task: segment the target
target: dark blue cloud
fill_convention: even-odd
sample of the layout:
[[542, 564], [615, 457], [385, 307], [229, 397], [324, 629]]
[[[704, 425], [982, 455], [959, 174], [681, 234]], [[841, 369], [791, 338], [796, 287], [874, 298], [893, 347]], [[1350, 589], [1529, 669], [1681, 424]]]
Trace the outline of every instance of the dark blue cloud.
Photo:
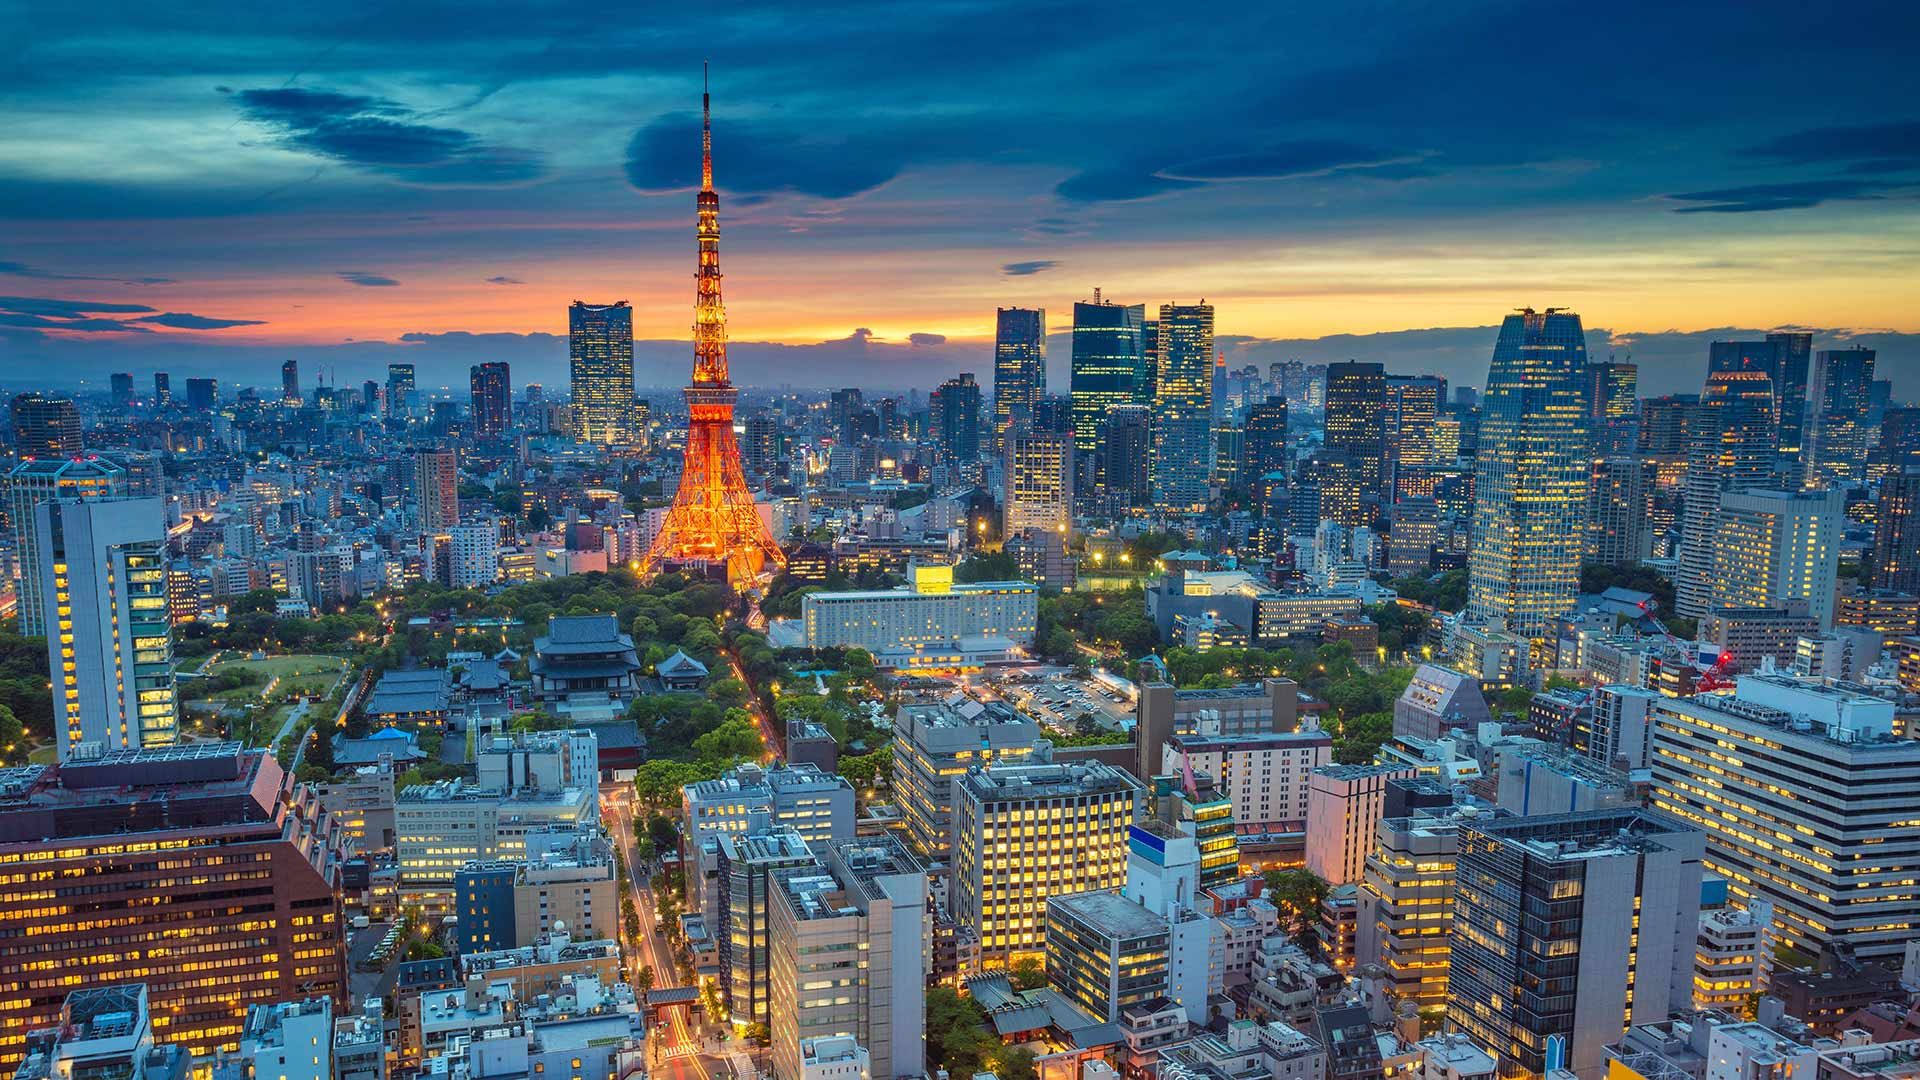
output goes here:
[[124, 314], [150, 313], [157, 310], [147, 305], [37, 297], [0, 296], [0, 310], [23, 314], [62, 318], [76, 318], [96, 314]]
[[1683, 202], [1698, 204], [1674, 208], [1677, 213], [1748, 213], [1810, 208], [1832, 201], [1878, 200], [1884, 198], [1889, 186], [1882, 183], [1840, 179], [1829, 179], [1752, 185], [1672, 194], [1666, 198]]
[[1199, 182], [1167, 178], [1152, 171], [1138, 168], [1117, 168], [1082, 172], [1058, 184], [1055, 190], [1060, 197], [1075, 202], [1133, 201], [1200, 186]]
[[[758, 121], [723, 120], [716, 142], [716, 186], [728, 192], [756, 196], [785, 191], [831, 199], [843, 199], [877, 188], [897, 176], [906, 161], [902, 145], [890, 139], [797, 132]], [[700, 118], [692, 113], [672, 113], [648, 123], [635, 132], [628, 145], [624, 169], [628, 180], [638, 190], [655, 193], [695, 188], [699, 183]]]
[[1798, 131], [1743, 148], [1742, 156], [1784, 163], [1833, 167], [1845, 163], [1850, 173], [1881, 173], [1920, 169], [1920, 120], [1891, 123], [1822, 127]]
[[1346, 141], [1322, 139], [1279, 143], [1252, 150], [1222, 154], [1195, 160], [1163, 170], [1162, 175], [1178, 179], [1203, 180], [1279, 179], [1323, 174], [1338, 170], [1383, 166], [1404, 159], [1405, 154]]
[[916, 332], [909, 335], [909, 341], [912, 346], [926, 347], [937, 346], [945, 344], [947, 340], [946, 335], [926, 332]]
[[262, 320], [212, 318], [189, 313], [166, 312], [161, 314], [137, 318], [130, 321], [138, 323], [150, 323], [178, 329], [205, 330], [230, 328], [239, 326], [264, 325]]
[[342, 280], [357, 286], [368, 287], [393, 287], [401, 284], [399, 280], [380, 274], [360, 271], [336, 270], [336, 275]]
[[1003, 264], [1001, 268], [1003, 275], [1010, 276], [1028, 276], [1042, 273], [1059, 265], [1059, 261], [1050, 259], [1013, 262]]
[[120, 284], [143, 285], [172, 284], [176, 279], [162, 277], [139, 277], [123, 278], [107, 276], [64, 274], [45, 270], [24, 263], [13, 261], [0, 261], [0, 274], [45, 280], [110, 282]]
[[484, 281], [489, 284], [504, 286], [514, 286], [526, 284], [523, 280], [515, 277], [501, 275], [489, 277]]
[[467, 131], [418, 123], [415, 112], [389, 99], [296, 87], [244, 89], [236, 95], [244, 117], [278, 132], [283, 145], [328, 159], [382, 173], [412, 183], [431, 185], [479, 185], [520, 183], [539, 177], [545, 170], [538, 153], [492, 145]]

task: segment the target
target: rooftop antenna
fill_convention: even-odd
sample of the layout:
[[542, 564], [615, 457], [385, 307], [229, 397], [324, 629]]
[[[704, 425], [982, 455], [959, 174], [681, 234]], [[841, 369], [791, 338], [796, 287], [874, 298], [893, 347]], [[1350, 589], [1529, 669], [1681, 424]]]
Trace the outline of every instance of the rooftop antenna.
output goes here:
[[703, 60], [703, 122], [702, 145], [702, 190], [710, 190], [712, 186], [712, 174], [709, 79], [708, 74], [709, 63]]

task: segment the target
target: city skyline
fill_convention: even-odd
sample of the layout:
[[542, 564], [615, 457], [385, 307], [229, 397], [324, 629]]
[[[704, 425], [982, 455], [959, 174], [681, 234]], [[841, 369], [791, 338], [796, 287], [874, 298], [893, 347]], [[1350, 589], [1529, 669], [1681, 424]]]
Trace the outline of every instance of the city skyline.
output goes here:
[[[1579, 28], [1594, 63], [1560, 89], [1562, 62], [1507, 47], [1516, 33], [1549, 37], [1572, 29], [1570, 12], [1514, 20], [1496, 9], [1389, 12], [1356, 35], [1339, 14], [1243, 14], [1132, 41], [1125, 11], [1084, 18], [1043, 69], [983, 36], [967, 60], [1001, 79], [949, 80], [953, 40], [1009, 18], [1065, 21], [1073, 12], [974, 7], [925, 28], [870, 12], [873, 50], [759, 10], [739, 12], [717, 50], [672, 18], [645, 36], [593, 27], [600, 50], [579, 50], [575, 15], [475, 16], [445, 40], [422, 39], [415, 15], [276, 13], [242, 31], [214, 4], [189, 13], [166, 47], [149, 47], [136, 13], [110, 30], [34, 34], [10, 87], [16, 127], [0, 178], [12, 243], [0, 255], [0, 331], [11, 354], [103, 380], [110, 370], [187, 366], [167, 354], [196, 349], [211, 371], [298, 358], [303, 373], [419, 354], [424, 373], [494, 359], [528, 368], [560, 360], [561, 310], [576, 298], [632, 299], [641, 367], [668, 387], [682, 331], [684, 196], [698, 178], [673, 152], [698, 126], [685, 102], [710, 50], [742, 159], [727, 177], [737, 345], [768, 342], [841, 366], [834, 378], [911, 363], [917, 375], [976, 369], [998, 305], [1066, 310], [1098, 285], [1122, 304], [1211, 300], [1230, 361], [1373, 359], [1404, 370], [1451, 332], [1491, 327], [1495, 313], [1525, 305], [1570, 307], [1639, 358], [1663, 351], [1665, 333], [1722, 335], [1800, 325], [1876, 334], [1885, 373], [1910, 380], [1920, 331], [1898, 281], [1913, 269], [1911, 196], [1920, 126], [1899, 104], [1919, 88], [1897, 57], [1915, 17], [1893, 5], [1861, 12], [1846, 34], [1786, 5], [1745, 8], [1737, 26], [1705, 13], [1663, 14], [1667, 33], [1644, 40], [1620, 25]], [[1839, 63], [1861, 76], [1843, 83], [1736, 79], [1762, 41], [1789, 41], [1801, 64]], [[1240, 55], [1256, 61], [1152, 80], [1119, 79], [1111, 51], [1152, 67], [1161, 48]], [[117, 72], [46, 91], [34, 76], [52, 64]], [[1381, 70], [1425, 70], [1434, 83], [1418, 96], [1383, 85]], [[737, 346], [742, 382], [764, 381], [781, 363]], [[160, 136], [188, 152], [120, 154]], [[1514, 77], [1536, 86], [1522, 103], [1499, 88]], [[1442, 354], [1428, 366], [1461, 382]]]

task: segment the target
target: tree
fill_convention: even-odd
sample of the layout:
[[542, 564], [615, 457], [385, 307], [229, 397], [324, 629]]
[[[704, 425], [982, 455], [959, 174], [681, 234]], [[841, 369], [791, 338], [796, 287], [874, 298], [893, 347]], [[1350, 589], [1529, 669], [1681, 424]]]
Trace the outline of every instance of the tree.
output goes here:
[[891, 777], [893, 750], [890, 744], [867, 754], [840, 758], [838, 772], [857, 788], [872, 789]]
[[1016, 990], [1025, 990], [1038, 988], [1045, 983], [1045, 970], [1040, 960], [1031, 956], [1020, 958], [1013, 964], [1009, 972], [1010, 981]]
[[986, 1058], [992, 1072], [1002, 1080], [1037, 1080], [1034, 1051], [1022, 1046], [1003, 1046], [992, 1048]]
[[728, 710], [728, 718], [718, 726], [693, 740], [693, 751], [700, 760], [730, 764], [738, 759], [758, 757], [764, 751], [764, 742], [757, 726], [744, 710]]
[[1389, 710], [1361, 714], [1341, 720], [1333, 745], [1333, 759], [1340, 764], [1366, 764], [1372, 761], [1383, 744], [1392, 738], [1393, 730], [1393, 715]]
[[0, 704], [0, 762], [12, 763], [23, 758], [26, 753], [25, 738], [23, 725], [12, 709], [7, 704]]
[[987, 1017], [980, 1005], [970, 997], [962, 997], [955, 989], [944, 986], [930, 986], [925, 995], [926, 1010], [925, 1033], [928, 1062], [945, 1067], [952, 1076], [970, 1076], [980, 1070], [987, 1053], [998, 1043], [987, 1032]]
[[652, 965], [643, 965], [637, 974], [635, 980], [642, 994], [652, 989], [656, 980], [656, 975]]
[[1268, 900], [1278, 908], [1289, 936], [1316, 959], [1321, 953], [1318, 927], [1322, 906], [1330, 890], [1329, 884], [1312, 871], [1304, 869], [1272, 869], [1265, 873], [1265, 889]]

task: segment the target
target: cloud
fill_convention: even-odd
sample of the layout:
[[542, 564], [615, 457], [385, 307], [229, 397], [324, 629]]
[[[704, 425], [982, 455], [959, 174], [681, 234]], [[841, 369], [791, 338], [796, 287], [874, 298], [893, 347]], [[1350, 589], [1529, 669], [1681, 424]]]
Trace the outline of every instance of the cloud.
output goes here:
[[1878, 173], [1920, 169], [1920, 120], [1879, 124], [1820, 127], [1793, 132], [1742, 149], [1739, 153], [1743, 156], [1782, 163], [1833, 166], [1843, 161], [1851, 162], [1847, 171], [1853, 173]]
[[16, 328], [87, 332], [118, 332], [151, 333], [145, 327], [135, 326], [118, 320], [98, 318], [57, 319], [36, 315], [0, 310], [0, 326]]
[[1133, 201], [1200, 186], [1199, 182], [1163, 177], [1149, 170], [1120, 168], [1082, 172], [1058, 184], [1055, 190], [1060, 197], [1077, 202]]
[[946, 335], [936, 333], [920, 332], [909, 333], [909, 341], [912, 346], [927, 347], [943, 345], [947, 340]]
[[282, 146], [420, 185], [480, 186], [521, 183], [538, 178], [546, 171], [541, 157], [533, 152], [493, 145], [466, 131], [415, 122], [421, 114], [386, 98], [288, 86], [242, 90], [235, 95], [245, 118], [278, 132]]
[[1701, 205], [1675, 207], [1676, 213], [1747, 213], [1810, 208], [1831, 201], [1879, 200], [1890, 185], [1876, 182], [1838, 179], [1829, 179], [1753, 185], [1671, 194], [1667, 198]]
[[1177, 179], [1202, 180], [1277, 179], [1322, 175], [1341, 170], [1376, 167], [1408, 160], [1405, 154], [1338, 140], [1303, 140], [1273, 144], [1258, 149], [1203, 158], [1162, 170], [1160, 175]]
[[214, 318], [188, 313], [168, 312], [130, 320], [137, 323], [151, 323], [178, 329], [207, 330], [264, 324], [263, 320], [233, 319]]
[[493, 276], [485, 279], [485, 283], [502, 286], [514, 286], [526, 284], [522, 279], [509, 276]]
[[[716, 147], [716, 187], [754, 199], [774, 192], [794, 192], [837, 201], [873, 190], [897, 176], [905, 164], [904, 135], [896, 138], [880, 132], [859, 136], [816, 133], [797, 134], [763, 123], [730, 119], [724, 125], [723, 143]], [[626, 178], [635, 189], [651, 193], [682, 191], [696, 186], [699, 178], [700, 119], [691, 113], [672, 113], [639, 127], [628, 144], [625, 163]]]
[[0, 296], [0, 310], [58, 318], [75, 318], [95, 314], [134, 314], [155, 312], [154, 308], [145, 305], [35, 297]]
[[15, 261], [0, 261], [0, 274], [33, 278], [45, 280], [115, 282], [120, 284], [143, 285], [173, 284], [175, 279], [160, 277], [146, 277], [120, 278], [103, 276], [63, 274], [45, 270]]
[[1002, 264], [1001, 270], [1004, 276], [1030, 276], [1044, 272], [1059, 265], [1058, 260], [1032, 260]]
[[370, 272], [341, 270], [335, 273], [342, 280], [354, 285], [365, 287], [388, 287], [397, 286], [401, 284], [397, 279]]

